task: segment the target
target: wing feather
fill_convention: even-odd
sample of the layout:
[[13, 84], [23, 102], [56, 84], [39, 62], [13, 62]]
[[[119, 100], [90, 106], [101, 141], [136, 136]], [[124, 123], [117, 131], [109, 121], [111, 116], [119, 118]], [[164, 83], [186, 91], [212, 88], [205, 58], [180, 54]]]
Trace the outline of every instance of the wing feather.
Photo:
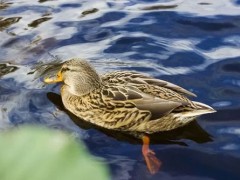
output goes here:
[[[105, 88], [101, 91], [103, 91], [102, 95], [106, 102], [108, 101], [117, 108], [118, 107], [122, 107], [126, 105], [132, 104], [134, 106], [135, 110], [137, 109], [142, 112], [147, 111], [151, 113], [151, 118], [148, 120], [153, 120], [158, 119], [168, 114], [178, 107], [182, 105], [186, 104], [186, 102], [165, 100], [145, 93], [134, 87], [134, 88], [130, 86], [125, 86], [123, 89], [123, 86], [119, 87], [115, 86], [113, 87], [109, 86], [105, 86]], [[106, 92], [106, 91], [111, 91], [107, 93]], [[113, 97], [111, 96], [113, 93]], [[121, 104], [121, 106], [118, 105]]]
[[193, 93], [179, 86], [169, 82], [162, 80], [153, 78], [147, 75], [142, 74], [137, 72], [123, 71], [115, 71], [117, 72], [108, 73], [102, 76], [102, 78], [103, 82], [112, 83], [127, 84], [125, 83], [140, 84], [147, 84], [156, 86], [163, 87], [170, 89], [178, 93], [185, 95], [192, 96], [196, 97], [197, 96]]

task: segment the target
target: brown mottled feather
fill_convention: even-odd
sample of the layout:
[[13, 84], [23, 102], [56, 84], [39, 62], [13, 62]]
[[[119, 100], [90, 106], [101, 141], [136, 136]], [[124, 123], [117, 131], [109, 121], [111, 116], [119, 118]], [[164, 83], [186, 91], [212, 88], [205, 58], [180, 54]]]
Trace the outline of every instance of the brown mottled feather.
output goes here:
[[73, 59], [64, 63], [62, 68], [65, 71], [61, 71], [64, 83], [61, 90], [61, 94], [64, 105], [67, 109], [77, 116], [87, 121], [106, 128], [124, 131], [135, 131], [147, 133], [153, 133], [159, 131], [167, 131], [184, 125], [193, 120], [197, 116], [202, 114], [214, 112], [212, 108], [204, 104], [191, 101], [184, 95], [196, 96], [194, 94], [178, 86], [168, 82], [150, 77], [136, 72], [122, 71], [108, 73], [100, 77], [96, 72], [86, 61]]
[[197, 96], [193, 93], [181, 87], [166, 81], [161, 80], [157, 79], [151, 77], [137, 72], [123, 71], [117, 71], [109, 73], [103, 75], [102, 78], [103, 81], [110, 83], [119, 83], [123, 84], [127, 82], [127, 83], [140, 84], [145, 84], [152, 85], [160, 87], [164, 87], [168, 89], [170, 89], [178, 93], [185, 95], [194, 96], [194, 97]]

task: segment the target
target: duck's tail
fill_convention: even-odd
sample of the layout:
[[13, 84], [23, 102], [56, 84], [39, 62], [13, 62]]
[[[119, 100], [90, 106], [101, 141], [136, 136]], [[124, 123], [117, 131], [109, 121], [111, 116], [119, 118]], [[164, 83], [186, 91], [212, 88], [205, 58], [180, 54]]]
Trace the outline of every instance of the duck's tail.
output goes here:
[[182, 114], [183, 117], [196, 117], [204, 114], [213, 113], [217, 111], [215, 110], [211, 107], [203, 103], [198, 102], [194, 101], [192, 101], [193, 103], [196, 107], [196, 108], [190, 111], [187, 111]]

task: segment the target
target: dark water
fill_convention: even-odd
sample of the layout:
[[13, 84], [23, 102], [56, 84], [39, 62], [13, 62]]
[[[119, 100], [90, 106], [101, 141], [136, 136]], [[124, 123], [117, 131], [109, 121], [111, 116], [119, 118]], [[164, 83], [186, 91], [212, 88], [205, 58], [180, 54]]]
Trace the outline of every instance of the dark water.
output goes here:
[[[4, 130], [26, 124], [32, 124], [61, 129], [69, 132], [78, 139], [83, 139], [91, 153], [102, 158], [111, 169], [112, 179], [230, 179], [240, 179], [240, 35], [240, 1], [234, 0], [191, 1], [149, 0], [110, 0], [82, 1], [78, 0], [58, 1], [42, 0], [36, 1], [17, 0], [13, 1], [1, 1], [0, 8], [0, 129]], [[194, 100], [208, 104], [216, 109], [217, 113], [206, 115], [198, 118], [196, 122], [175, 131], [156, 135], [153, 139], [152, 149], [156, 152], [156, 156], [162, 161], [161, 170], [155, 175], [150, 175], [141, 154], [141, 142], [131, 137], [101, 130], [78, 120], [78, 126], [73, 122], [77, 120], [63, 110], [61, 104], [58, 85], [45, 86], [40, 79], [35, 79], [32, 69], [42, 63], [49, 63], [57, 59], [65, 60], [73, 57], [88, 58], [100, 73], [115, 70], [134, 70], [150, 74], [155, 77], [170, 81], [188, 89], [198, 95]]]

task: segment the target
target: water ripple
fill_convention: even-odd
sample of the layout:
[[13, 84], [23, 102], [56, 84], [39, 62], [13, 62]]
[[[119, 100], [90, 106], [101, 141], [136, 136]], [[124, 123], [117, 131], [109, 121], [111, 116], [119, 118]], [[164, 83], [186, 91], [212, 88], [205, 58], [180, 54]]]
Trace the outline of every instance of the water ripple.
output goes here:
[[[160, 179], [221, 179], [228, 177], [233, 179], [239, 176], [239, 134], [240, 120], [239, 116], [240, 82], [239, 78], [240, 66], [239, 61], [240, 53], [239, 49], [240, 45], [240, 8], [238, 0], [213, 0], [209, 1], [197, 0], [123, 0], [119, 1], [111, 0], [86, 1], [82, 0], [65, 0], [59, 1], [41, 0], [37, 1], [17, 0], [9, 3], [4, 1], [0, 3], [0, 55], [0, 129], [4, 130], [25, 124], [35, 124], [63, 130], [71, 133], [74, 137], [84, 139], [91, 153], [106, 159], [106, 163], [110, 166], [114, 179]], [[203, 116], [198, 119], [199, 126], [190, 125], [179, 130], [177, 138], [175, 132], [159, 136], [160, 142], [156, 142], [152, 147], [156, 150], [156, 154], [163, 162], [163, 169], [155, 176], [151, 176], [147, 173], [139, 142], [127, 140], [101, 131], [83, 123], [79, 127], [73, 122], [74, 118], [64, 111], [60, 97], [52, 94], [59, 93], [59, 85], [51, 86], [45, 86], [41, 79], [43, 75], [47, 75], [46, 68], [53, 73], [59, 69], [61, 62], [74, 57], [79, 57], [87, 59], [94, 65], [99, 73], [116, 70], [132, 70], [149, 74], [154, 77], [170, 81], [183, 87], [199, 95], [194, 100], [203, 102], [212, 106], [218, 110], [216, 113]], [[206, 141], [200, 141], [204, 134], [208, 136]], [[201, 134], [195, 131], [202, 127]], [[57, 103], [51, 100], [52, 95]]]

